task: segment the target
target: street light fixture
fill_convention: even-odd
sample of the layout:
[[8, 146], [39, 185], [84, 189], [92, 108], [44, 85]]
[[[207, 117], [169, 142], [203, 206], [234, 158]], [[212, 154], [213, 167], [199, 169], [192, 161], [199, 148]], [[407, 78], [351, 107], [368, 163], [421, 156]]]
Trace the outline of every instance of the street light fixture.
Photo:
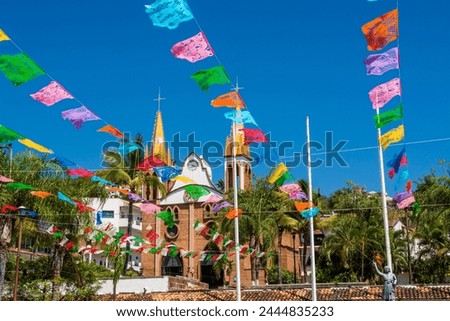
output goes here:
[[23, 206], [19, 206], [18, 208], [19, 228], [19, 236], [17, 250], [16, 263], [15, 276], [15, 280], [13, 296], [13, 301], [17, 301], [17, 293], [18, 287], [19, 271], [20, 255], [21, 251], [22, 235], [22, 222], [25, 217], [27, 213], [27, 209]]

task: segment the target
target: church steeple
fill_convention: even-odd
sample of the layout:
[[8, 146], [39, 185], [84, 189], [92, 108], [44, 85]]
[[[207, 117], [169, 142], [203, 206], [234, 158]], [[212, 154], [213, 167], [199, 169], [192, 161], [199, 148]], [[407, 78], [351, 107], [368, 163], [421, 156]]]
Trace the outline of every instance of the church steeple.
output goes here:
[[167, 145], [165, 138], [163, 125], [162, 114], [160, 110], [160, 102], [166, 98], [162, 98], [159, 90], [158, 97], [154, 100], [158, 102], [158, 109], [155, 116], [152, 138], [150, 149], [146, 151], [147, 156], [154, 156], [163, 161], [167, 164], [171, 166], [170, 152]]
[[[249, 145], [244, 144], [245, 142], [244, 132], [240, 129], [244, 129], [244, 125], [232, 122], [230, 134], [226, 139], [224, 155], [224, 182], [225, 192], [233, 188], [234, 184], [234, 179], [236, 179], [238, 190], [246, 190], [251, 188], [252, 172], [252, 158], [251, 160]], [[234, 177], [233, 172], [233, 147], [235, 148], [236, 164], [236, 171], [237, 177]], [[238, 80], [234, 89], [237, 93], [243, 87], [239, 87]], [[235, 109], [238, 114], [241, 108], [237, 107]]]

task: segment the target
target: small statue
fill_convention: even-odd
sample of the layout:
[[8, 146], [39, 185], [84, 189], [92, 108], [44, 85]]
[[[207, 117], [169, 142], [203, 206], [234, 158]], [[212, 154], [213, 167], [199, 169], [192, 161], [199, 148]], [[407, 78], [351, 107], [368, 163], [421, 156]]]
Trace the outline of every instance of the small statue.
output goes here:
[[373, 264], [375, 268], [378, 275], [382, 276], [384, 280], [384, 284], [383, 288], [382, 295], [383, 300], [388, 301], [395, 301], [395, 288], [397, 284], [397, 278], [395, 274], [391, 272], [390, 268], [387, 266], [384, 267], [384, 272], [386, 273], [382, 273], [378, 268], [377, 263], [373, 260]]

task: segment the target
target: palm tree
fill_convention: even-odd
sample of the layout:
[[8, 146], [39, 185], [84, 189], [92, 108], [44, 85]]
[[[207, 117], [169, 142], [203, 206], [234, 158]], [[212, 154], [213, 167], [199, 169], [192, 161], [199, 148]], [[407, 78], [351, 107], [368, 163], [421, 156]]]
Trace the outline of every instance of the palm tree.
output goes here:
[[[108, 167], [97, 172], [97, 175], [120, 185], [128, 187], [133, 194], [139, 192], [143, 184], [147, 184], [147, 192], [152, 188], [160, 191], [162, 195], [165, 195], [165, 188], [158, 177], [143, 172], [136, 169], [137, 166], [144, 158], [143, 148], [135, 150], [123, 155], [118, 151], [107, 151], [105, 154], [104, 160]], [[133, 211], [133, 200], [129, 199], [127, 230], [127, 234], [132, 235]], [[143, 135], [137, 134], [133, 142], [139, 146], [143, 147]], [[125, 275], [128, 265], [128, 256], [126, 254], [122, 275]], [[127, 241], [126, 249], [126, 253], [130, 253], [130, 245]]]
[[363, 188], [351, 182], [348, 182], [348, 187], [338, 190], [331, 196], [329, 201], [332, 211], [337, 213], [333, 218], [328, 225], [329, 233], [324, 240], [322, 250], [330, 263], [332, 260], [332, 255], [337, 256], [339, 260], [343, 273], [349, 281], [355, 281], [357, 274], [360, 281], [364, 281], [369, 277], [373, 276], [373, 271], [369, 269], [375, 253], [382, 252], [383, 229], [381, 225], [382, 221], [379, 202], [379, 198], [366, 193]]
[[[136, 166], [144, 159], [143, 148], [122, 155], [119, 151], [108, 151], [105, 153], [104, 160], [108, 167], [108, 168], [97, 171], [97, 175], [113, 182], [119, 185], [129, 187], [131, 193], [136, 193], [140, 188], [142, 184], [142, 176], [136, 168]], [[129, 204], [127, 228], [127, 234], [132, 235], [133, 210], [133, 200], [129, 198]], [[133, 142], [139, 146], [143, 146], [143, 136], [138, 133]], [[122, 275], [125, 275], [128, 265], [128, 255], [125, 255], [125, 260]], [[126, 250], [127, 254], [130, 250], [130, 245], [127, 241]], [[125, 140], [124, 140], [124, 144], [130, 142]]]
[[[281, 222], [281, 217], [285, 211], [287, 205], [284, 193], [278, 192], [269, 186], [265, 179], [259, 179], [250, 190], [242, 191], [238, 192], [238, 200], [239, 208], [243, 210], [244, 214], [239, 218], [240, 222], [239, 231], [241, 245], [242, 244], [248, 243], [250, 248], [259, 252], [261, 251], [270, 252], [275, 250], [274, 242], [278, 234], [278, 222]], [[219, 230], [223, 234], [229, 237], [234, 237], [234, 228], [233, 221], [223, 217], [219, 223]], [[260, 260], [256, 256], [250, 257], [251, 263], [251, 278], [253, 286], [259, 284], [259, 266]], [[232, 199], [232, 190], [229, 197]]]
[[432, 170], [431, 174], [426, 175], [418, 181], [416, 192], [414, 194], [421, 208], [419, 214], [412, 220], [415, 224], [415, 229], [413, 236], [418, 242], [418, 251], [414, 266], [415, 274], [419, 277], [419, 281], [436, 283], [443, 282], [450, 271], [450, 207], [447, 205], [450, 204], [450, 163], [446, 164], [443, 160], [439, 162], [442, 169], [442, 175], [437, 175], [437, 170]]
[[[18, 189], [14, 190], [5, 189], [5, 197], [9, 198], [9, 203], [17, 207], [22, 206], [39, 214], [39, 220], [52, 224], [60, 229], [60, 233], [51, 236], [47, 233], [43, 233], [38, 229], [37, 220], [28, 218], [23, 221], [23, 229], [24, 239], [29, 239], [43, 247], [53, 247], [53, 268], [53, 275], [52, 296], [54, 300], [58, 300], [60, 279], [64, 258], [67, 254], [65, 248], [59, 243], [66, 239], [77, 241], [79, 232], [83, 227], [92, 221], [92, 215], [86, 212], [78, 213], [77, 206], [62, 201], [53, 196], [43, 199], [35, 197], [27, 190]], [[88, 197], [107, 195], [104, 189], [96, 183], [83, 179], [72, 179], [67, 176], [60, 165], [47, 161], [45, 157], [38, 156], [30, 152], [26, 151], [14, 156], [12, 164], [14, 181], [34, 186], [36, 190], [46, 191], [56, 196], [59, 191], [82, 203]], [[4, 262], [0, 262], [1, 267]]]

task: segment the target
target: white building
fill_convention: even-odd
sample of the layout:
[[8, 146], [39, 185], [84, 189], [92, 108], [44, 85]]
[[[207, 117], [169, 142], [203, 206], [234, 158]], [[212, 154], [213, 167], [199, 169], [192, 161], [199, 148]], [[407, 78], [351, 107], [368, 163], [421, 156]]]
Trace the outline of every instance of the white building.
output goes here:
[[[104, 226], [110, 223], [113, 227], [112, 233], [120, 231], [127, 234], [129, 206], [129, 201], [118, 198], [109, 198], [103, 201], [98, 198], [92, 198], [87, 205], [95, 209], [94, 216], [95, 224]], [[139, 204], [134, 203], [132, 211], [133, 215], [132, 224], [132, 236], [141, 236], [142, 232], [142, 216]], [[109, 268], [113, 268], [108, 261], [108, 258], [99, 254], [87, 253], [89, 254], [85, 254], [87, 260], [94, 263], [105, 266]], [[129, 256], [128, 264], [130, 269], [131, 268], [138, 272], [141, 272], [141, 254], [133, 252]]]

